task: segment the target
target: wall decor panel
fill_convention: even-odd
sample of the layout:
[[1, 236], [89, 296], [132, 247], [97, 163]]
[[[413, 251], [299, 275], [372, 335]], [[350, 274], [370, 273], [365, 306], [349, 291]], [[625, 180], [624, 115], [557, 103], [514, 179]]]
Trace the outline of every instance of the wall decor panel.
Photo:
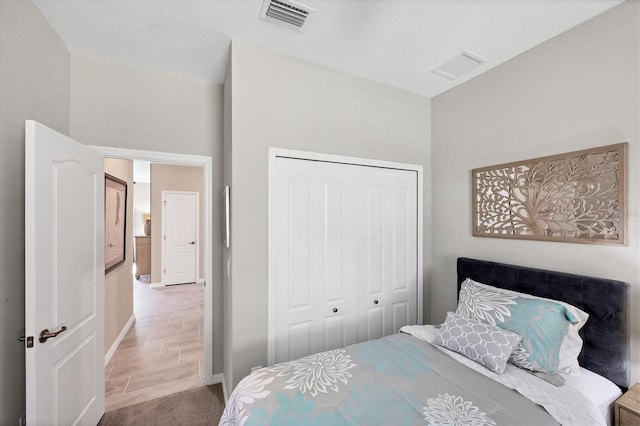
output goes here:
[[626, 244], [625, 177], [627, 142], [618, 144], [487, 167], [472, 170], [473, 236], [527, 239], [566, 242], [609, 244]]

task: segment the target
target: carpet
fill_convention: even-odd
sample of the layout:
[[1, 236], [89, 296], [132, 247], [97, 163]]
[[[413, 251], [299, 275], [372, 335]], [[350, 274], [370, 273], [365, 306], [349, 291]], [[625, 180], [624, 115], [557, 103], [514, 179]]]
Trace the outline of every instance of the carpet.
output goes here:
[[203, 386], [149, 401], [125, 407], [105, 413], [98, 425], [100, 426], [131, 425], [218, 425], [221, 416], [224, 409], [224, 401], [221, 384]]

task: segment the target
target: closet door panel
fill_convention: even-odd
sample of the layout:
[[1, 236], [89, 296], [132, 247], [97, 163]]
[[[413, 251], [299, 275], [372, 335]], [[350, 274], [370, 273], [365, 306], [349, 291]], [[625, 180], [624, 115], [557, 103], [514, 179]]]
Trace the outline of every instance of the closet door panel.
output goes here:
[[412, 324], [416, 321], [411, 319], [409, 314], [410, 310], [408, 301], [401, 301], [399, 302], [391, 303], [391, 321], [387, 325], [386, 335], [393, 334], [398, 332], [403, 326]]
[[365, 296], [372, 297], [377, 297], [381, 296], [384, 290], [385, 264], [384, 215], [384, 201], [383, 186], [378, 182], [371, 182], [366, 184], [365, 201], [366, 208], [364, 218], [366, 226], [364, 253], [366, 260], [366, 280], [364, 284]]
[[375, 306], [373, 307], [366, 308], [365, 312], [365, 325], [362, 331], [364, 331], [364, 335], [361, 341], [376, 339], [380, 338], [386, 335], [385, 331], [384, 322], [384, 306]]
[[322, 336], [323, 344], [323, 350], [329, 350], [343, 347], [349, 344], [347, 337], [347, 328], [348, 326], [345, 322], [346, 315], [342, 314], [336, 314], [325, 317], [324, 320]]
[[392, 307], [391, 320], [393, 327], [389, 332], [396, 333], [404, 326], [417, 323], [417, 289], [418, 283], [417, 248], [418, 244], [417, 189], [417, 181], [414, 173], [404, 171], [395, 175], [392, 198], [394, 207], [393, 234], [394, 260], [394, 274], [387, 291], [389, 303]]
[[313, 353], [312, 341], [314, 340], [313, 331], [314, 327], [313, 326], [312, 321], [305, 321], [295, 324], [290, 323], [288, 326], [288, 334], [286, 339], [282, 344], [284, 347], [281, 356], [282, 358], [276, 362], [299, 358]]
[[[358, 285], [360, 292], [359, 302], [363, 313], [359, 322], [359, 340], [371, 339], [376, 334], [386, 335], [396, 333], [403, 325], [417, 323], [417, 173], [405, 170], [385, 169], [369, 167], [362, 170], [359, 176], [360, 182], [365, 186], [366, 224], [366, 235], [363, 254], [366, 258], [365, 282]], [[373, 332], [382, 326], [382, 332]]]
[[355, 343], [356, 339], [354, 277], [355, 277], [353, 237], [353, 217], [350, 206], [350, 188], [344, 172], [344, 166], [328, 163], [319, 163], [319, 184], [322, 189], [321, 210], [322, 231], [321, 240], [321, 253], [319, 257], [322, 261], [321, 286], [323, 292], [322, 297], [322, 313], [324, 320], [324, 334], [325, 350], [333, 349]]
[[389, 333], [397, 333], [402, 326], [417, 323], [417, 284], [418, 280], [417, 269], [417, 200], [416, 196], [417, 188], [417, 181], [415, 175], [410, 172], [403, 172], [394, 173], [391, 198], [393, 209], [393, 218], [392, 222], [393, 230], [391, 235], [393, 250], [393, 275], [387, 283], [386, 296], [390, 310]]
[[276, 363], [309, 354], [320, 349], [314, 335], [321, 326], [317, 321], [317, 270], [315, 258], [318, 235], [316, 213], [318, 208], [317, 195], [317, 169], [299, 161], [288, 159], [279, 159], [276, 174], [275, 203], [274, 207], [275, 223], [275, 245], [277, 253], [275, 265], [275, 321], [274, 328]]

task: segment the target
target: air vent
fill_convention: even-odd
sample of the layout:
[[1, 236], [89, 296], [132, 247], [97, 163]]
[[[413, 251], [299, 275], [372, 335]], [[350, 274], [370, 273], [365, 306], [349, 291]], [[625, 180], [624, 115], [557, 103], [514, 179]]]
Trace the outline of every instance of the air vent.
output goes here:
[[466, 50], [461, 53], [436, 69], [432, 70], [432, 72], [448, 79], [453, 80], [477, 66], [483, 63], [487, 62], [487, 60], [467, 50]]
[[309, 7], [291, 0], [265, 0], [261, 11], [260, 18], [301, 32], [305, 31], [312, 15], [315, 10]]

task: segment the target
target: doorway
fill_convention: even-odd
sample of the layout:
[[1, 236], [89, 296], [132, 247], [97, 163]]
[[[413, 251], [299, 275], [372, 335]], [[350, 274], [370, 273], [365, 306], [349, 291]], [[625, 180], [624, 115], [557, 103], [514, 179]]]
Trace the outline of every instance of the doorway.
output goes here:
[[[203, 249], [202, 264], [204, 280], [198, 280], [196, 291], [191, 294], [182, 294], [188, 299], [198, 299], [202, 305], [203, 324], [200, 331], [204, 344], [204, 357], [199, 366], [205, 384], [211, 384], [223, 381], [221, 375], [213, 376], [213, 286], [206, 283], [213, 283], [213, 261], [212, 250], [213, 246], [212, 227], [212, 159], [208, 157], [176, 154], [105, 147], [91, 146], [106, 158], [114, 158], [147, 161], [154, 164], [195, 167], [200, 168], [203, 176], [202, 207], [202, 237], [201, 242]], [[180, 326], [184, 327], [192, 325], [185, 319]], [[185, 289], [178, 289], [174, 292], [185, 293]], [[174, 374], [181, 375], [177, 370]], [[194, 327], [187, 327], [192, 331]], [[174, 333], [180, 333], [177, 329]]]

